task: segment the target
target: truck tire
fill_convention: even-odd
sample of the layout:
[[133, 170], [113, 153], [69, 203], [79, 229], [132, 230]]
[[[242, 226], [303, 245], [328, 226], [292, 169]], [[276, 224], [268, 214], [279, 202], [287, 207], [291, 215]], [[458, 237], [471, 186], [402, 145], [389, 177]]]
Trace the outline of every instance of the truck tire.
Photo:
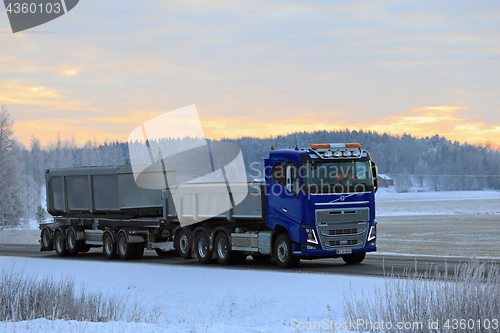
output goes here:
[[50, 231], [48, 228], [44, 228], [41, 233], [41, 250], [44, 251], [52, 251], [53, 249], [53, 242], [50, 236]]
[[68, 253], [67, 249], [66, 248], [66, 241], [63, 237], [62, 232], [58, 230], [59, 231], [56, 231], [54, 238], [54, 245], [57, 256], [62, 257], [66, 256]]
[[235, 254], [231, 249], [228, 238], [225, 232], [222, 231], [217, 234], [215, 242], [216, 258], [219, 264], [223, 265], [227, 265], [231, 263], [233, 255]]
[[134, 259], [136, 259], [138, 260], [142, 258], [144, 253], [145, 245], [145, 243], [136, 243], [132, 245], [136, 246], [135, 247], [135, 250]]
[[283, 233], [278, 236], [274, 248], [274, 254], [275, 260], [279, 267], [284, 268], [289, 268], [296, 267], [301, 259], [293, 255], [292, 244], [288, 234]]
[[109, 259], [114, 259], [118, 258], [117, 247], [117, 243], [113, 241], [112, 237], [109, 233], [105, 233], [104, 237], [103, 238], [103, 252], [106, 258]]
[[357, 264], [361, 263], [364, 259], [366, 255], [366, 253], [357, 253], [353, 254], [343, 255], [342, 256], [343, 261], [347, 264]]
[[207, 264], [210, 263], [211, 259], [211, 252], [209, 248], [209, 239], [206, 233], [202, 231], [201, 231], [197, 233], [195, 238], [196, 252], [199, 262], [203, 264]]
[[186, 259], [190, 259], [191, 257], [191, 243], [189, 235], [187, 230], [185, 229], [180, 229], [175, 238], [175, 248], [176, 250], [182, 258]]
[[130, 260], [135, 258], [136, 250], [136, 245], [132, 243], [128, 243], [128, 241], [126, 236], [123, 232], [118, 235], [117, 244], [117, 251], [119, 255], [122, 260]]
[[77, 236], [76, 231], [73, 227], [69, 227], [67, 231], [66, 236], [66, 241], [67, 247], [69, 254], [74, 255], [76, 255], [79, 251], [79, 243], [77, 240]]

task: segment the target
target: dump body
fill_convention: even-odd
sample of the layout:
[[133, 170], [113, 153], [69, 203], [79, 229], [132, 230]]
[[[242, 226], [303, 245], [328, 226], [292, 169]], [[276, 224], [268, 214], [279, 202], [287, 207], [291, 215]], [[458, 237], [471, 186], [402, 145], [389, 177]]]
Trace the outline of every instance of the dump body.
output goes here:
[[[76, 216], [83, 217], [116, 215], [122, 217], [136, 217], [143, 216], [162, 217], [162, 190], [145, 189], [137, 186], [130, 166], [111, 166], [109, 167], [95, 167], [52, 169], [46, 171], [47, 210], [53, 216]], [[172, 179], [175, 183], [175, 167], [171, 166], [167, 171], [167, 177]], [[156, 167], [148, 171], [152, 174], [164, 171]]]
[[[181, 184], [164, 192], [164, 196], [169, 203], [167, 210], [169, 215], [164, 217], [180, 222], [182, 226], [208, 220], [225, 220], [233, 222], [246, 221], [259, 221], [265, 224], [265, 196], [261, 195], [264, 193], [264, 182], [244, 183], [235, 183], [227, 184], [223, 182], [219, 183], [189, 183]], [[237, 203], [232, 207], [231, 202]], [[175, 202], [175, 206], [171, 204]]]
[[[261, 193], [264, 183], [232, 183], [229, 192], [226, 183], [199, 183], [175, 184], [175, 166], [171, 166], [166, 169], [168, 184], [173, 187], [167, 190], [142, 188], [137, 186], [131, 166], [111, 166], [109, 167], [96, 167], [53, 169], [46, 171], [47, 206], [49, 213], [55, 216], [94, 217], [107, 217], [114, 216], [118, 218], [155, 217], [178, 221], [190, 224], [209, 218], [213, 219], [234, 221], [245, 220], [263, 220], [263, 207], [265, 207]], [[230, 207], [229, 194], [234, 198], [240, 197], [245, 198], [233, 208]], [[163, 174], [163, 170], [159, 167], [149, 170], [150, 175]], [[170, 205], [164, 205], [165, 198], [169, 201]], [[145, 176], [144, 171], [141, 176]]]

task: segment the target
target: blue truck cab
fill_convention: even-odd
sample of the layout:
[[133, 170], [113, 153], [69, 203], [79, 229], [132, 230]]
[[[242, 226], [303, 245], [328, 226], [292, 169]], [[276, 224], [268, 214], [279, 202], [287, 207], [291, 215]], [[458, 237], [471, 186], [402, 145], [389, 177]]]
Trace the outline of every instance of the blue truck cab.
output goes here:
[[273, 251], [277, 264], [282, 267], [292, 267], [297, 265], [300, 259], [331, 258], [341, 257], [348, 264], [360, 263], [365, 257], [366, 252], [376, 251], [375, 193], [377, 189], [377, 169], [368, 152], [362, 149], [360, 144], [334, 143], [336, 144], [314, 144], [307, 148], [303, 148], [271, 150], [269, 158], [265, 160], [266, 226], [273, 231]]

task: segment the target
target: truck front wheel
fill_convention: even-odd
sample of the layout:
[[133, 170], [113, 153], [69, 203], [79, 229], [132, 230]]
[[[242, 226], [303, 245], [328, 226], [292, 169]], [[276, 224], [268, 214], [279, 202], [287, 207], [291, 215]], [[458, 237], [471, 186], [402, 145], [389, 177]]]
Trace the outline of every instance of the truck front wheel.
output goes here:
[[366, 253], [356, 253], [354, 254], [342, 255], [342, 258], [346, 264], [357, 264], [361, 263], [364, 259], [366, 255]]
[[292, 243], [287, 234], [280, 234], [277, 239], [275, 243], [274, 250], [274, 254], [275, 260], [279, 267], [284, 268], [289, 268], [296, 267], [301, 259], [293, 255], [292, 248]]
[[201, 231], [196, 234], [195, 242], [196, 246], [197, 256], [200, 263], [204, 264], [208, 264], [211, 260], [211, 252], [209, 248], [209, 241], [208, 237], [205, 232]]
[[67, 255], [66, 242], [66, 240], [64, 239], [61, 231], [56, 231], [56, 233], [54, 237], [54, 242], [56, 253], [59, 257], [63, 257]]

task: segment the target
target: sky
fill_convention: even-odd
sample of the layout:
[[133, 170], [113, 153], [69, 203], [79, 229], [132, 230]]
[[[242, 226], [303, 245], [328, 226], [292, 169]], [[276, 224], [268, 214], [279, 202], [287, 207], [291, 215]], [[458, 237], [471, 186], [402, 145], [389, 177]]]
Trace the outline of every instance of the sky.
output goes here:
[[72, 11], [52, 21], [24, 32], [12, 33], [4, 6], [0, 11], [0, 103], [9, 110], [15, 121], [15, 136], [27, 145], [34, 136], [45, 144], [59, 137], [82, 144], [88, 140], [126, 141], [130, 133], [139, 125], [166, 112], [190, 105], [196, 105], [205, 135], [210, 138], [251, 136], [264, 137], [301, 131], [342, 129], [367, 130], [397, 134], [408, 133], [418, 137], [438, 134], [459, 142], [500, 144], [500, 1], [307, 1], [170, 1], [82, 0]]

